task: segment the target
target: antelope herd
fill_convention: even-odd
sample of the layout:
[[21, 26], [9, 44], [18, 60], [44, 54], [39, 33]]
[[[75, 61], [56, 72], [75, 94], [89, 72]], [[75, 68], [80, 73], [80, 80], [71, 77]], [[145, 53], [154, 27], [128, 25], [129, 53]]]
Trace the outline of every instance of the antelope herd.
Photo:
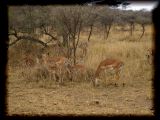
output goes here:
[[[61, 56], [57, 57], [50, 57], [46, 54], [44, 54], [43, 53], [42, 58], [43, 63], [51, 74], [52, 73], [59, 79], [59, 83], [63, 83], [64, 75], [68, 74], [71, 77], [67, 78], [73, 81], [76, 81], [78, 78], [83, 77], [84, 77], [85, 80], [87, 80], [87, 69], [85, 65], [83, 64], [78, 64], [72, 65], [69, 59], [66, 58]], [[100, 62], [100, 63], [94, 75], [93, 74], [92, 82], [93, 80], [93, 85], [96, 86], [98, 85], [98, 81], [101, 73], [104, 72], [109, 72], [115, 76], [116, 76], [117, 81], [118, 80], [120, 76], [120, 73], [124, 64], [122, 61], [114, 59], [105, 59], [104, 61]]]
[[[63, 83], [66, 76], [68, 80], [75, 81], [79, 79], [80, 77], [84, 76], [85, 81], [86, 80], [88, 79], [87, 72], [87, 67], [83, 64], [78, 64], [80, 63], [74, 64], [72, 64], [71, 60], [63, 56], [53, 57], [49, 56], [49, 54], [43, 53], [41, 59], [40, 58], [36, 58], [37, 64], [39, 66], [43, 65], [48, 71], [50, 73], [54, 75], [57, 82], [58, 81], [59, 83]], [[106, 59], [100, 62], [96, 70], [95, 69], [95, 73], [92, 74], [92, 81], [94, 86], [96, 86], [98, 85], [100, 81], [102, 81], [100, 77], [101, 73], [105, 73], [103, 74], [110, 73], [113, 77], [114, 75], [114, 79], [119, 80], [122, 69], [125, 63], [120, 60], [116, 59], [106, 58]], [[154, 51], [153, 49], [148, 49], [146, 53], [147, 61], [148, 59], [149, 64], [152, 64], [152, 60]], [[88, 45], [87, 43], [83, 43], [79, 46], [82, 50], [84, 54], [85, 56], [86, 54]], [[29, 56], [28, 55], [25, 59], [25, 64], [29, 65], [30, 67], [33, 63], [33, 59]]]

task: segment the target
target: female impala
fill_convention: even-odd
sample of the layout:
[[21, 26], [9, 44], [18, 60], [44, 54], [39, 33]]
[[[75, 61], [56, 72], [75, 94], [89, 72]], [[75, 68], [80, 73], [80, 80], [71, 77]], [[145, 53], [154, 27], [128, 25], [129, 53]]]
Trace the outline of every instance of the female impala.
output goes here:
[[68, 68], [67, 67], [67, 66], [69, 63], [68, 59], [62, 56], [56, 57], [49, 57], [48, 55], [44, 54], [42, 56], [42, 60], [44, 64], [47, 68], [49, 72], [53, 73], [55, 76], [56, 77], [58, 77], [60, 83], [63, 83], [63, 79], [66, 72], [69, 72]]
[[108, 59], [108, 58], [104, 60], [100, 62], [100, 63], [95, 73], [95, 80], [93, 82], [95, 87], [96, 86], [97, 86], [100, 75], [100, 73], [104, 71], [105, 73], [108, 72], [112, 73], [112, 74], [116, 75], [117, 81], [119, 78], [119, 77], [121, 70], [124, 65], [125, 64], [121, 61], [113, 59]]
[[81, 42], [80, 44], [79, 42], [79, 47], [82, 51], [82, 56], [85, 57], [87, 53], [88, 43], [89, 42]]
[[154, 50], [153, 48], [151, 48], [147, 49], [147, 51], [146, 56], [149, 64], [152, 64], [153, 60]]
[[33, 56], [29, 54], [25, 55], [24, 59], [23, 57], [24, 65], [26, 67], [33, 67], [35, 65], [35, 61], [33, 60]]
[[70, 66], [71, 79], [73, 80], [84, 77], [85, 81], [86, 80], [86, 76], [87, 72], [86, 67], [82, 64], [76, 64], [72, 66]]

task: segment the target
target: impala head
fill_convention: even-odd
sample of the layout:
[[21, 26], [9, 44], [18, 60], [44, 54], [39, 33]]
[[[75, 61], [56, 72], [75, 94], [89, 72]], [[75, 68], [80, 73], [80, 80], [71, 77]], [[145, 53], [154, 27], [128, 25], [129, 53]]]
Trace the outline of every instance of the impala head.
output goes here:
[[46, 63], [46, 61], [49, 55], [49, 53], [42, 53], [41, 57], [41, 61], [44, 63]]
[[88, 70], [87, 72], [88, 78], [92, 83], [94, 87], [98, 86], [98, 81], [100, 81], [99, 77], [96, 77], [94, 70], [89, 70], [91, 71]]
[[47, 58], [49, 56], [49, 52], [47, 53], [42, 53], [42, 58]]

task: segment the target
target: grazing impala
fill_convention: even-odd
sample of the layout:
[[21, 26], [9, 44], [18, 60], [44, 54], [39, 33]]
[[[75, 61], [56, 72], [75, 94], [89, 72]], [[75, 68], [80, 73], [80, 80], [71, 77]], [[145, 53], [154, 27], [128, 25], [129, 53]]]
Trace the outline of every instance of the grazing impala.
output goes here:
[[102, 72], [106, 72], [104, 73], [109, 72], [113, 74], [116, 75], [117, 81], [119, 78], [121, 70], [124, 65], [125, 64], [121, 61], [114, 59], [108, 59], [108, 58], [104, 60], [100, 62], [100, 63], [95, 73], [95, 78], [93, 82], [95, 87], [96, 86], [97, 86], [101, 71]]
[[61, 56], [57, 57], [50, 57], [46, 54], [43, 54], [42, 56], [42, 60], [45, 66], [47, 67], [48, 71], [56, 75], [54, 76], [57, 77], [58, 77], [60, 83], [63, 83], [64, 76], [66, 72], [69, 72], [68, 68], [67, 67], [67, 66], [69, 63], [68, 59], [64, 57]]

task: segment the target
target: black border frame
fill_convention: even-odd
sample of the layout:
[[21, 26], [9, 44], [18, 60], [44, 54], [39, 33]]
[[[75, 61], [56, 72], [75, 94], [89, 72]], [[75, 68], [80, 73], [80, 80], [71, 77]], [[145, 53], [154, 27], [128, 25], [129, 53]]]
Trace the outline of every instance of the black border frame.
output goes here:
[[[154, 32], [153, 37], [155, 41], [155, 47], [154, 66], [154, 78], [153, 82], [154, 92], [154, 101], [153, 99], [154, 105], [154, 116], [150, 116], [144, 115], [140, 116], [134, 115], [130, 115], [102, 116], [73, 116], [75, 115], [61, 116], [55, 115], [49, 116], [45, 115], [39, 116], [27, 116], [19, 115], [7, 116], [7, 106], [6, 101], [7, 85], [7, 59], [8, 59], [7, 55], [8, 45], [7, 47], [8, 37], [8, 6], [17, 5], [49, 5], [62, 4], [60, 5], [82, 4], [86, 2], [86, 0], [74, 1], [68, 1], [64, 2], [63, 0], [20, 0], [13, 1], [15, 0], [9, 1], [5, 0], [1, 0], [0, 3], [0, 17], [2, 20], [0, 23], [0, 31], [1, 29], [0, 36], [0, 84], [0, 118], [1, 120], [8, 119], [51, 119], [62, 119], [66, 118], [75, 119], [76, 118], [81, 119], [86, 118], [93, 119], [98, 118], [105, 119], [103, 118], [112, 119], [127, 119], [134, 120], [141, 119], [145, 120], [150, 119], [160, 119], [160, 90], [159, 92], [160, 85], [159, 87], [160, 79], [160, 47], [157, 46], [160, 45], [160, 3], [159, 3], [157, 8], [155, 8], [152, 12], [153, 14], [152, 19], [154, 23]], [[147, 1], [151, 1], [153, 0], [149, 0]]]

